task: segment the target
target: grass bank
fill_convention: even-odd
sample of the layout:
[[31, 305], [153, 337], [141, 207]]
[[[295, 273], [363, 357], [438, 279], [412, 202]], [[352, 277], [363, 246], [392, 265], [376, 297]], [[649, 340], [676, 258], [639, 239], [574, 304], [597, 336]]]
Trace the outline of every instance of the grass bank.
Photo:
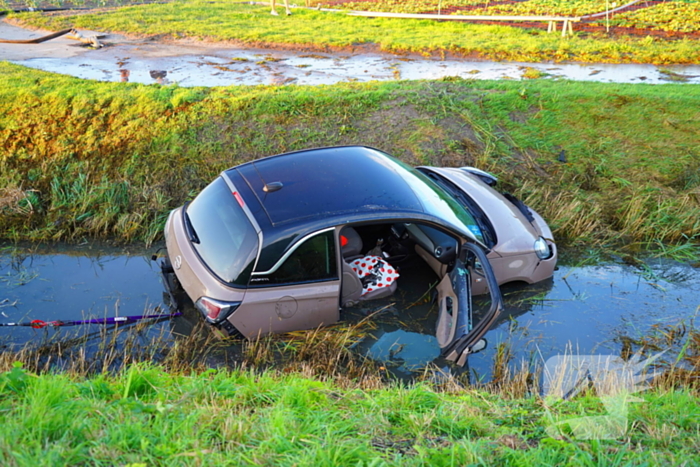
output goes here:
[[590, 394], [553, 405], [537, 396], [514, 399], [456, 386], [440, 390], [428, 384], [374, 388], [346, 386], [293, 374], [217, 370], [172, 374], [154, 366], [134, 365], [116, 375], [100, 374], [87, 378], [61, 374], [37, 375], [16, 367], [0, 375], [0, 458], [5, 466], [42, 465], [312, 465], [316, 466], [449, 465], [693, 465], [698, 461], [700, 408], [697, 396], [685, 390], [659, 390], [638, 394], [644, 400], [629, 404], [625, 436], [618, 439], [586, 441], [546, 431], [552, 422], [583, 415], [606, 415], [599, 398]]
[[672, 64], [695, 63], [700, 49], [700, 41], [693, 39], [669, 40], [651, 37], [610, 37], [604, 34], [578, 34], [563, 38], [558, 34], [548, 34], [545, 30], [517, 28], [506, 25], [491, 25], [421, 20], [352, 17], [345, 14], [302, 9], [295, 9], [293, 16], [271, 16], [267, 6], [228, 2], [209, 2], [199, 0], [128, 6], [92, 11], [76, 11], [11, 14], [9, 18], [23, 25], [58, 30], [71, 27], [143, 36], [157, 35], [213, 41], [233, 41], [252, 46], [288, 46], [311, 49], [372, 47], [391, 52], [407, 52], [443, 55], [449, 53], [492, 59], [530, 62], [547, 60], [560, 61]]
[[238, 163], [276, 153], [317, 146], [360, 144], [381, 148], [412, 164], [474, 165], [498, 174], [504, 188], [518, 195], [543, 214], [562, 243], [591, 246], [612, 243], [631, 245], [685, 245], [698, 239], [700, 228], [700, 87], [681, 85], [628, 85], [536, 80], [520, 82], [494, 82], [453, 79], [431, 82], [352, 83], [322, 87], [272, 86], [206, 88], [93, 82], [43, 72], [0, 62], [0, 208], [2, 215], [0, 237], [15, 240], [79, 240], [85, 237], [152, 242], [159, 238], [167, 211], [191, 198], [220, 171]]

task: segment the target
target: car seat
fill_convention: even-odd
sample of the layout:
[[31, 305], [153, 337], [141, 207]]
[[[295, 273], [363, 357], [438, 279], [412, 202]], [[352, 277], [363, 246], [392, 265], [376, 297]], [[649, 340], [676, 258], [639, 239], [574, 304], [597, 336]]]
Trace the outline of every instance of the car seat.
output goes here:
[[341, 306], [346, 307], [355, 305], [359, 302], [382, 298], [392, 295], [396, 291], [397, 285], [396, 280], [399, 276], [398, 272], [383, 258], [376, 256], [364, 256], [349, 263], [343, 260], [341, 300]]
[[341, 252], [343, 257], [347, 262], [362, 257], [362, 252], [363, 243], [360, 236], [354, 228], [347, 226], [341, 230], [340, 235]]

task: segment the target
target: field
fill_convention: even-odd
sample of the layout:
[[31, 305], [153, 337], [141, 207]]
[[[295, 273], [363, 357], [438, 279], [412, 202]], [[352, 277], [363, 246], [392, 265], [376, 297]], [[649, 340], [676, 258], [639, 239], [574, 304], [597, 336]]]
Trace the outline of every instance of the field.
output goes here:
[[[392, 0], [307, 0], [295, 3], [302, 6], [331, 9], [380, 12], [457, 15], [512, 16], [558, 16], [581, 17], [583, 21], [580, 30], [593, 31], [612, 26], [614, 35], [656, 35], [660, 32], [672, 36], [695, 35], [700, 33], [700, 24], [697, 20], [700, 10], [700, 0], [678, 0], [662, 1], [658, 0], [629, 2], [612, 2], [608, 0], [572, 0], [565, 2], [557, 0], [412, 0], [405, 1]], [[130, 5], [154, 3], [150, 1], [110, 0], [91, 1], [87, 0], [68, 1], [64, 0], [45, 1], [29, 0], [22, 2], [1, 0], [0, 8], [16, 9], [37, 8], [53, 9], [58, 8], [115, 7]], [[533, 23], [526, 23], [526, 27], [544, 27]], [[516, 27], [520, 23], [513, 23]]]
[[[108, 2], [109, 8], [8, 14], [9, 20], [26, 26], [57, 30], [71, 27], [166, 39], [191, 39], [214, 42], [226, 41], [247, 46], [293, 48], [307, 50], [377, 50], [396, 53], [416, 53], [443, 57], [447, 55], [465, 56], [496, 60], [527, 61], [564, 61], [628, 63], [681, 64], [696, 63], [700, 50], [700, 41], [697, 36], [697, 2], [674, 2], [638, 4], [610, 16], [596, 16], [575, 24], [573, 36], [561, 37], [561, 33], [546, 33], [547, 22], [471, 22], [348, 17], [341, 8], [359, 7], [395, 11], [434, 11], [436, 7], [424, 2], [363, 2], [356, 4], [340, 2], [329, 4], [335, 11], [295, 8], [292, 16], [275, 17], [269, 14], [269, 5], [229, 2], [174, 2], [122, 6], [118, 3]], [[539, 0], [524, 2], [492, 2], [466, 6], [459, 2], [444, 2], [439, 5], [447, 13], [489, 14], [508, 15], [539, 14], [570, 15], [588, 11], [605, 11], [604, 2], [558, 2]]]
[[451, 15], [520, 16], [558, 16], [583, 17], [582, 30], [593, 31], [607, 25], [613, 26], [613, 33], [617, 35], [646, 35], [661, 31], [668, 33], [687, 33], [694, 34], [700, 32], [700, 24], [697, 20], [700, 9], [700, 1], [694, 0], [632, 2], [634, 4], [624, 7], [631, 2], [614, 2], [602, 0], [575, 0], [564, 2], [557, 0], [512, 0], [500, 1], [478, 0], [448, 0], [444, 1], [426, 0], [414, 1], [368, 0], [360, 1], [332, 0], [328, 2], [312, 2], [313, 4], [351, 10], [405, 13], [438, 13]]

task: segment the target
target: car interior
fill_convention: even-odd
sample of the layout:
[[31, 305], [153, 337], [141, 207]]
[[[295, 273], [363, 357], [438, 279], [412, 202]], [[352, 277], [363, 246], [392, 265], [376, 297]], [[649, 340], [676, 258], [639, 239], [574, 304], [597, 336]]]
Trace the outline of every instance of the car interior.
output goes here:
[[[424, 224], [410, 223], [392, 223], [390, 224], [374, 224], [344, 227], [340, 232], [340, 242], [343, 259], [341, 307], [349, 307], [364, 301], [387, 297], [396, 292], [397, 282], [392, 271], [396, 272], [396, 276], [400, 275], [401, 265], [417, 255], [425, 261], [439, 278], [443, 277], [454, 263], [458, 250], [458, 240], [436, 228]], [[387, 271], [391, 272], [387, 278], [381, 274]], [[384, 286], [372, 287], [377, 284]]]

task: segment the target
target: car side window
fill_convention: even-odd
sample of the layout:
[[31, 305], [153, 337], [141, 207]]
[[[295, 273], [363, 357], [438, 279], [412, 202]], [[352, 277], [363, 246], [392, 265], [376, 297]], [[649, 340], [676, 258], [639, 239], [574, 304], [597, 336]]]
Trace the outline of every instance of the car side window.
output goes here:
[[295, 250], [276, 271], [268, 276], [269, 280], [265, 284], [278, 284], [330, 280], [337, 279], [336, 249], [334, 235], [334, 231], [330, 230], [308, 239]]

